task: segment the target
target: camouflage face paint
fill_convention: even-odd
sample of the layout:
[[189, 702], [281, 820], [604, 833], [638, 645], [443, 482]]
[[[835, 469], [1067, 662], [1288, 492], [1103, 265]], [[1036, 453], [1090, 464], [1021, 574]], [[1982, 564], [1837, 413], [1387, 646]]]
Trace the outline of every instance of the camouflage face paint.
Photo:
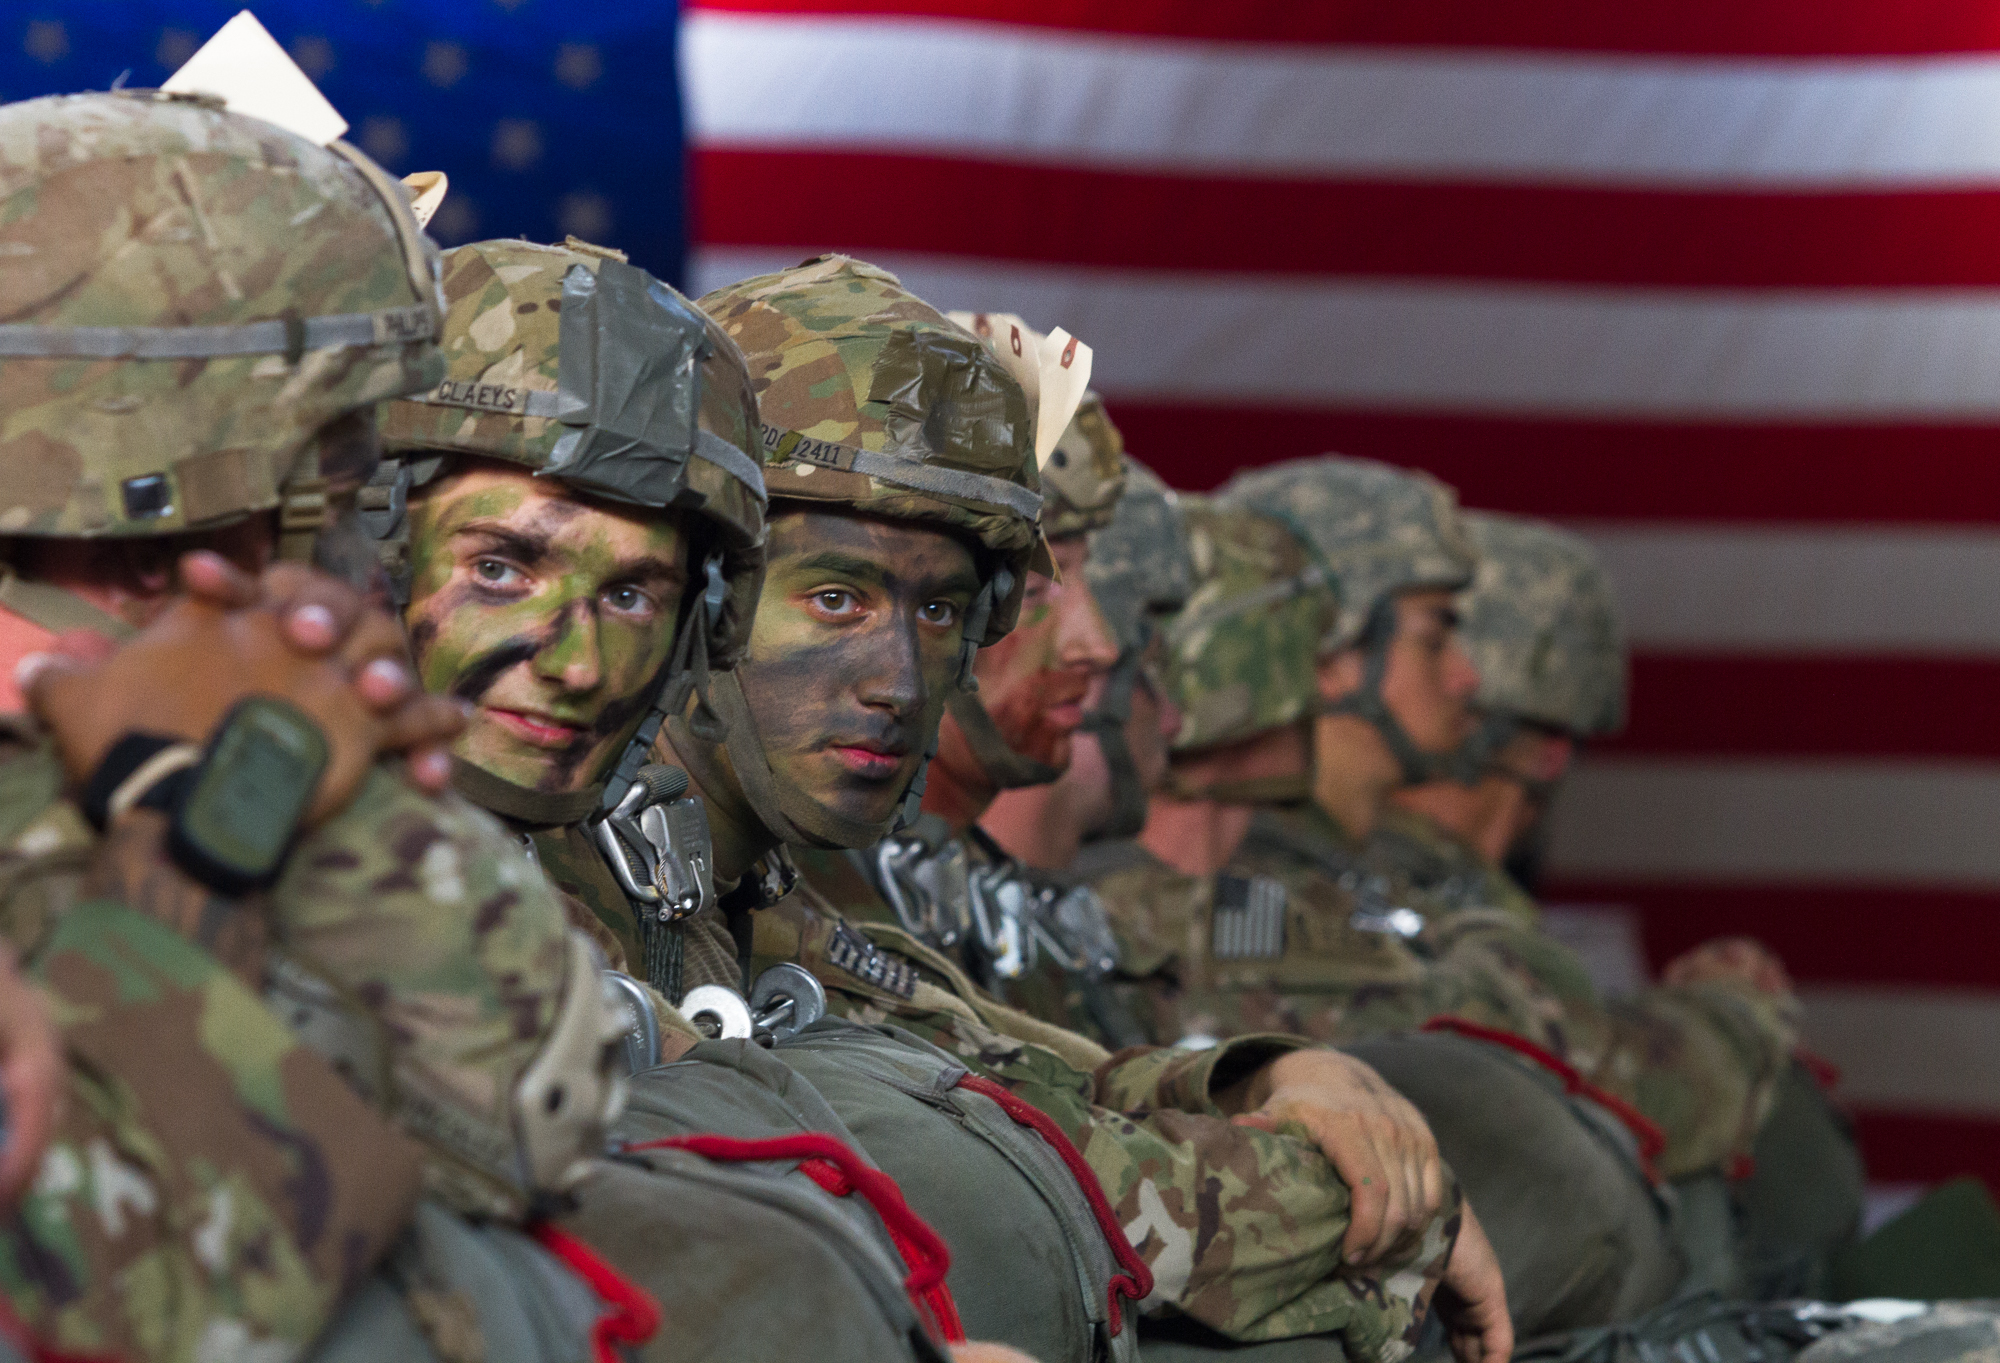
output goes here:
[[683, 536], [678, 517], [647, 514], [569, 495], [559, 483], [486, 461], [468, 459], [411, 502], [412, 597], [406, 616], [419, 671], [427, 689], [465, 698], [476, 711], [456, 750], [467, 761], [513, 784], [549, 792], [583, 789], [602, 776], [649, 706], [672, 645], [685, 578]]
[[889, 816], [924, 755], [957, 677], [964, 615], [980, 584], [972, 553], [955, 537], [917, 524], [828, 511], [787, 510], [772, 517], [767, 572], [747, 655], [738, 668], [740, 683], [774, 774], [821, 804], [851, 818], [878, 823]]

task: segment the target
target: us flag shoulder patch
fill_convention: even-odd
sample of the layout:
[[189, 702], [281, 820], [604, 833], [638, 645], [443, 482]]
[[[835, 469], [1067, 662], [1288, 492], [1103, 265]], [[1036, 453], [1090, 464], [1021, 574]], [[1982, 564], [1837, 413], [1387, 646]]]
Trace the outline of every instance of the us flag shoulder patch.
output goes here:
[[1278, 881], [1265, 875], [1240, 876], [1224, 873], [1217, 876], [1212, 921], [1211, 955], [1217, 960], [1274, 959], [1284, 954], [1286, 891]]

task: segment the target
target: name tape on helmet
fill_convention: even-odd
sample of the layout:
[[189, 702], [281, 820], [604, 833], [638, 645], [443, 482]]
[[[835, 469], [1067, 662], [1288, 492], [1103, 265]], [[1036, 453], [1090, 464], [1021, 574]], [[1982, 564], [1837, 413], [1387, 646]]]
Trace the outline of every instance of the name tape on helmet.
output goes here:
[[560, 393], [550, 390], [532, 389], [516, 384], [502, 384], [446, 379], [430, 392], [411, 395], [409, 400], [432, 405], [451, 406], [495, 414], [555, 418], [559, 415]]
[[812, 438], [766, 423], [761, 430], [768, 462], [801, 464], [863, 474], [877, 480], [916, 491], [1001, 507], [1033, 522], [1039, 515], [1043, 497], [1037, 492], [1003, 479], [925, 463], [916, 458], [903, 458]]

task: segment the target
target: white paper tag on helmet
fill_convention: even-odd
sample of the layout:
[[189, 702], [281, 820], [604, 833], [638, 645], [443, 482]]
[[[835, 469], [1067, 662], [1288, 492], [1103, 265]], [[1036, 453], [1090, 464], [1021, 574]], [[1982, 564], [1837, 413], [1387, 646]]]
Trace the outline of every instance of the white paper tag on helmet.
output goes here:
[[233, 17], [160, 87], [168, 92], [209, 94], [221, 98], [231, 112], [257, 117], [323, 147], [344, 134], [349, 125], [258, 20], [247, 9]]
[[1024, 390], [1034, 422], [1034, 442], [1038, 467], [1045, 466], [1084, 397], [1091, 374], [1093, 351], [1060, 328], [1046, 336], [1031, 327], [1017, 315], [1005, 313], [978, 313], [960, 310], [947, 313], [949, 319], [980, 337]]
[[1038, 341], [1040, 374], [1036, 442], [1038, 467], [1045, 467], [1083, 400], [1090, 379], [1094, 355], [1092, 349], [1059, 327]]
[[442, 171], [423, 171], [404, 176], [401, 182], [411, 196], [410, 208], [420, 227], [426, 228], [448, 192], [448, 176]]

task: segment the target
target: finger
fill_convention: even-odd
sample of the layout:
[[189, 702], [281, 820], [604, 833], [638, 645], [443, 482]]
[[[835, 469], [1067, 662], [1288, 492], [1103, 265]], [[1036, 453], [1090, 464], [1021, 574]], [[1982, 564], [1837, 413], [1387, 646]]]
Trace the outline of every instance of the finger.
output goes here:
[[117, 642], [89, 627], [64, 631], [56, 637], [52, 651], [68, 659], [85, 664], [95, 664], [107, 661], [117, 652]]
[[1369, 1262], [1379, 1256], [1379, 1247], [1389, 1211], [1391, 1179], [1376, 1148], [1350, 1119], [1321, 1121], [1315, 1132], [1324, 1154], [1351, 1190], [1350, 1226], [1342, 1245], [1351, 1266]]
[[1426, 1223], [1436, 1217], [1444, 1207], [1446, 1195], [1446, 1186], [1442, 1159], [1434, 1144], [1423, 1166], [1422, 1183]]
[[1400, 1127], [1409, 1141], [1415, 1176], [1415, 1189], [1413, 1195], [1413, 1213], [1425, 1224], [1437, 1215], [1443, 1203], [1442, 1162], [1434, 1133], [1420, 1111], [1399, 1095], [1395, 1095], [1391, 1106]]
[[253, 605], [260, 599], [261, 587], [257, 577], [242, 570], [218, 553], [206, 550], [195, 550], [182, 555], [179, 561], [179, 585], [186, 594], [224, 608], [235, 609]]
[[316, 656], [342, 646], [368, 606], [360, 593], [336, 579], [298, 563], [282, 562], [267, 569], [262, 582], [266, 598], [279, 611], [287, 641], [299, 650]]
[[442, 745], [430, 745], [412, 749], [406, 761], [407, 777], [417, 788], [429, 794], [439, 794], [450, 785], [452, 772], [451, 753], [449, 747]]
[[358, 676], [369, 664], [378, 660], [389, 660], [407, 669], [408, 651], [401, 626], [384, 612], [370, 609], [364, 612], [355, 620], [337, 655], [352, 675]]
[[1392, 1128], [1397, 1142], [1397, 1166], [1403, 1189], [1403, 1218], [1397, 1229], [1399, 1239], [1415, 1231], [1429, 1220], [1423, 1185], [1423, 1155], [1421, 1146], [1410, 1129], [1398, 1124]]
[[356, 675], [355, 683], [363, 699], [380, 714], [391, 710], [409, 696], [415, 688], [415, 679], [408, 667], [398, 660], [386, 657], [377, 657], [366, 663]]
[[1378, 1262], [1386, 1258], [1408, 1229], [1411, 1203], [1409, 1173], [1391, 1134], [1382, 1123], [1372, 1122], [1363, 1125], [1384, 1169], [1387, 1197], [1382, 1222], [1370, 1257]]
[[13, 679], [16, 687], [32, 709], [39, 711], [45, 701], [48, 689], [59, 677], [84, 670], [84, 666], [75, 659], [57, 652], [35, 652], [24, 655], [16, 664]]

